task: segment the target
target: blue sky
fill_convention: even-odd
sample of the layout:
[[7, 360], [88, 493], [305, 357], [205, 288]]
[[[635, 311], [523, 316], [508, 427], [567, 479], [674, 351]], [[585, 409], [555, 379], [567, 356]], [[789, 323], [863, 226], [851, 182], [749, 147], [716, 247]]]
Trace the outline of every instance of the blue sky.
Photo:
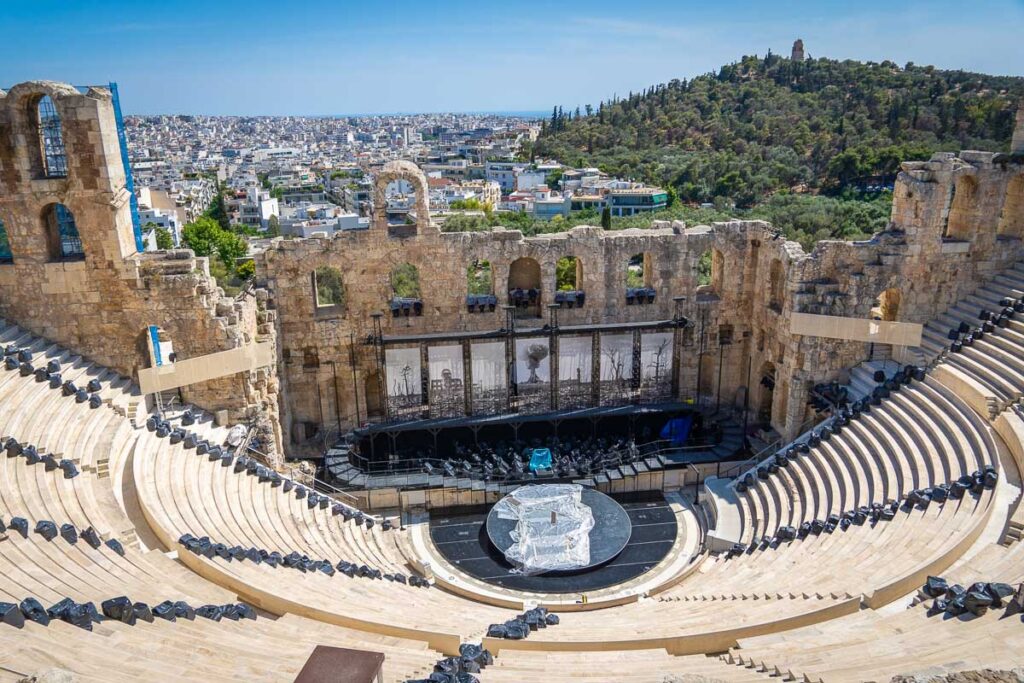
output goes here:
[[568, 108], [675, 78], [699, 75], [747, 54], [788, 53], [794, 37], [802, 37], [809, 55], [880, 61], [884, 59], [1009, 75], [1024, 75], [1024, 0], [899, 2], [891, 0], [783, 2], [599, 0], [550, 2], [424, 1], [388, 0], [384, 2], [227, 0], [114, 2], [98, 0], [0, 0], [0, 86], [31, 79], [53, 79], [79, 84], [118, 81], [125, 113], [316, 114], [427, 111], [549, 110], [556, 102]]

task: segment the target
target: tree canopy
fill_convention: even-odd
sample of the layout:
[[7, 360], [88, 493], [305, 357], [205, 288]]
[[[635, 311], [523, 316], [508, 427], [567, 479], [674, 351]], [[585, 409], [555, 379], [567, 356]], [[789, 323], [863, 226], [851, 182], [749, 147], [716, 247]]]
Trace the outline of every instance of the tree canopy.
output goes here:
[[692, 80], [678, 79], [587, 108], [588, 114], [573, 116], [556, 107], [530, 152], [539, 157], [553, 157], [564, 163], [594, 165], [609, 173], [674, 189], [682, 201], [709, 202], [718, 197], [730, 198], [739, 208], [749, 208], [782, 190], [838, 193], [891, 182], [901, 161], [926, 158], [935, 152], [968, 149], [1006, 151], [1012, 133], [1015, 111], [1024, 94], [1024, 79], [918, 66], [822, 59], [795, 61], [770, 54], [766, 57], [749, 56]]

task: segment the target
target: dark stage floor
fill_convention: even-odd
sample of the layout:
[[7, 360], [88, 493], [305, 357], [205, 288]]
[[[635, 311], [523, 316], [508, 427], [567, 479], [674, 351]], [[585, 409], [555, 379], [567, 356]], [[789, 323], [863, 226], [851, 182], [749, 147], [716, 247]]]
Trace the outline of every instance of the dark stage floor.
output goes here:
[[509, 589], [545, 593], [577, 593], [594, 591], [624, 582], [648, 571], [665, 557], [674, 544], [677, 532], [675, 516], [659, 492], [643, 494], [611, 495], [626, 511], [633, 525], [632, 536], [621, 553], [606, 564], [577, 572], [527, 576], [511, 573], [511, 566], [489, 540], [485, 526], [488, 508], [460, 508], [447, 511], [433, 511], [430, 521], [430, 535], [439, 552], [452, 564], [477, 579]]

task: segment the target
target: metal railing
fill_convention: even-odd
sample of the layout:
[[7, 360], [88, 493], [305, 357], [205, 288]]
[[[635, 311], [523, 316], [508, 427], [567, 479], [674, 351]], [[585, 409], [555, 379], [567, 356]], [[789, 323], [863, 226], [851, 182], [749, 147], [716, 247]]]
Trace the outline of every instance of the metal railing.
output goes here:
[[798, 428], [798, 436], [791, 440], [787, 441], [780, 437], [767, 445], [749, 458], [734, 465], [723, 472], [719, 472], [716, 476], [727, 478], [734, 476], [757, 464], [767, 457], [781, 449], [785, 444], [797, 441], [809, 431], [815, 427], [832, 419], [835, 415], [831, 415], [819, 421], [818, 416], [813, 416], [804, 421]]
[[[325, 481], [312, 475], [313, 488], [320, 492], [324, 492], [332, 496], [337, 496], [344, 499], [340, 501], [352, 508], [357, 509], [358, 499], [349, 493]], [[270, 466], [268, 456], [255, 448], [250, 444], [249, 433], [238, 449], [247, 453], [255, 453], [264, 464]], [[374, 516], [364, 512], [363, 515]]]

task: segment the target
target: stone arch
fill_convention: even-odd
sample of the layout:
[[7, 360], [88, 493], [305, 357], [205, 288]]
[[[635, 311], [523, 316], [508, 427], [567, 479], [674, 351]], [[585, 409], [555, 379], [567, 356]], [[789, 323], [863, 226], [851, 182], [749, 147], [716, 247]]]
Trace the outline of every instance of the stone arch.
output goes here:
[[489, 295], [493, 294], [493, 269], [489, 260], [483, 259], [474, 259], [467, 268], [467, 295]]
[[1008, 183], [996, 236], [1008, 238], [1024, 239], [1024, 174], [1016, 176]]
[[542, 283], [541, 268], [538, 261], [529, 257], [522, 257], [512, 262], [509, 268], [508, 282], [509, 300], [510, 304], [515, 306], [519, 315], [529, 317], [539, 317], [541, 312], [542, 292]]
[[697, 284], [699, 288], [717, 294], [722, 292], [724, 273], [724, 257], [719, 249], [710, 248], [702, 253], [698, 261], [697, 272]]
[[769, 272], [769, 290], [768, 307], [777, 312], [781, 312], [785, 298], [785, 275], [781, 259], [776, 258], [771, 261]]
[[2, 218], [0, 216], [0, 263], [8, 263], [13, 262], [13, 254], [10, 245], [9, 236]]
[[968, 241], [973, 238], [975, 230], [975, 217], [979, 196], [978, 182], [973, 176], [963, 175], [955, 181], [945, 230], [943, 235], [944, 239], [955, 241]]
[[578, 257], [571, 255], [560, 257], [556, 263], [555, 273], [556, 277], [555, 286], [555, 291], [577, 291], [582, 289], [583, 276], [582, 261]]
[[339, 269], [329, 266], [320, 266], [312, 272], [312, 281], [314, 305], [317, 312], [335, 312], [340, 313], [344, 311], [346, 302], [346, 293], [342, 274]]
[[899, 312], [902, 296], [899, 288], [890, 288], [883, 291], [876, 300], [870, 312], [870, 319], [893, 322], [898, 320]]
[[[424, 174], [414, 163], [405, 160], [387, 162], [376, 177], [374, 189], [374, 226], [381, 234], [386, 230], [389, 237], [401, 238], [412, 237], [418, 234], [424, 234], [430, 223], [427, 182]], [[404, 205], [400, 211], [393, 205], [394, 210], [389, 210], [387, 191], [389, 186], [396, 181], [404, 181], [411, 186], [413, 197], [408, 200], [408, 211]]]
[[[70, 138], [64, 125], [63, 118], [77, 124], [73, 113], [67, 116], [64, 110], [65, 102], [69, 97], [82, 97], [81, 93], [70, 85], [48, 81], [28, 81], [14, 86], [5, 94], [0, 90], [0, 105], [9, 107], [13, 131], [23, 133], [13, 138], [20, 141], [18, 153], [30, 179], [67, 178], [69, 158], [67, 144]], [[85, 97], [110, 97], [106, 94], [91, 87]]]
[[649, 252], [643, 252], [632, 255], [628, 260], [626, 264], [625, 283], [626, 288], [652, 287], [652, 259]]
[[765, 361], [762, 365], [758, 375], [757, 398], [755, 405], [756, 413], [756, 419], [762, 422], [770, 423], [773, 415], [772, 411], [777, 375], [775, 364], [769, 361]]
[[85, 255], [73, 213], [65, 205], [58, 203], [51, 203], [44, 207], [41, 218], [45, 230], [48, 256], [50, 261], [82, 260]]

